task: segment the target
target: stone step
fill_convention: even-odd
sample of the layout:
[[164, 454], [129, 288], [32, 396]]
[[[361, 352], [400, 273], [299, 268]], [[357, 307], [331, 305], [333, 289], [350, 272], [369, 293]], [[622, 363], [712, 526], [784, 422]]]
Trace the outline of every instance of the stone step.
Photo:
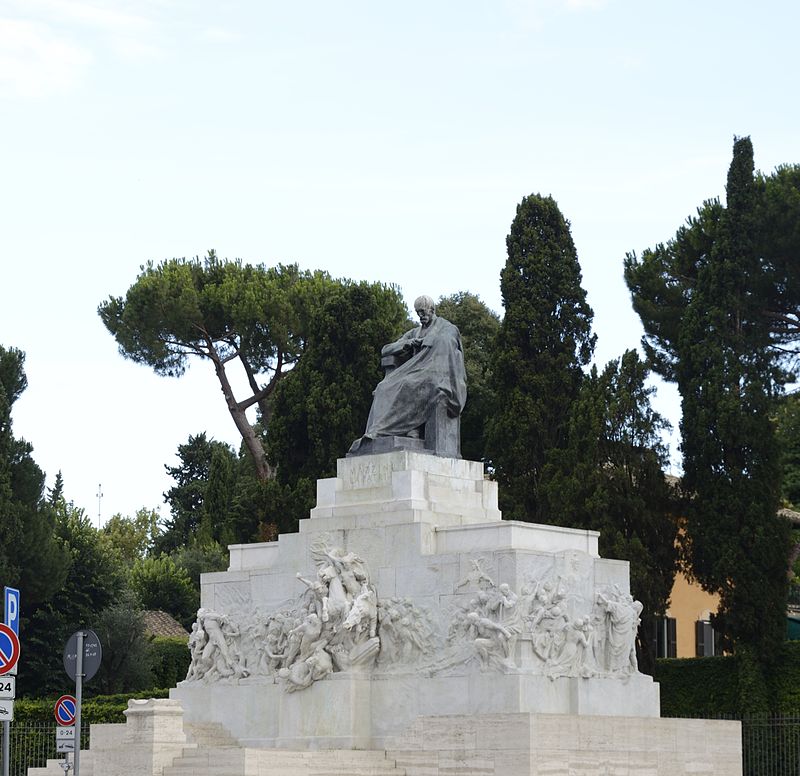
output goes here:
[[222, 724], [213, 722], [194, 723], [184, 722], [184, 729], [187, 736], [187, 740], [200, 746], [211, 746], [215, 747], [222, 746], [238, 746], [238, 742]]
[[[45, 767], [34, 767], [26, 769], [28, 776], [64, 776], [65, 772], [61, 766], [63, 758], [57, 759], [48, 759]], [[80, 772], [82, 776], [93, 776], [93, 770], [91, 758], [87, 752], [81, 751]]]
[[384, 751], [330, 750], [310, 751], [271, 750], [222, 746], [218, 747], [203, 747], [188, 751], [163, 770], [164, 776], [243, 776], [316, 776], [405, 776], [405, 770], [397, 767]]
[[181, 757], [174, 759], [172, 766], [164, 767], [164, 776], [170, 776], [177, 774], [197, 773], [198, 775], [207, 773], [216, 776], [245, 776], [246, 750], [237, 746], [202, 746], [195, 748], [187, 748]]

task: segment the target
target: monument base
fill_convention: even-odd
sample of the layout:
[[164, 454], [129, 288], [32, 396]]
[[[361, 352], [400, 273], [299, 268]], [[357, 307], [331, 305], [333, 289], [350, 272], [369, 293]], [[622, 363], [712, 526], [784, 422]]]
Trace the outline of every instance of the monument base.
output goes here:
[[[81, 755], [81, 776], [326, 776], [334, 774], [352, 776], [565, 776], [742, 776], [740, 722], [725, 721], [516, 713], [419, 717], [403, 734], [387, 740], [385, 749], [294, 751], [239, 745], [220, 725], [181, 723], [181, 706], [173, 700], [130, 701], [126, 725], [91, 725], [91, 748]], [[27, 776], [64, 776], [58, 760], [50, 760], [45, 768], [30, 768]]]
[[503, 674], [475, 671], [466, 675], [421, 677], [415, 674], [366, 676], [347, 672], [336, 673], [300, 692], [286, 693], [279, 684], [242, 680], [237, 684], [217, 684], [181, 683], [169, 693], [171, 698], [182, 703], [188, 723], [219, 723], [244, 746], [297, 750], [391, 748], [419, 718], [465, 716], [528, 712], [532, 709], [547, 714], [608, 716], [611, 709], [625, 709], [625, 715], [647, 718], [659, 717], [659, 687], [648, 675], [634, 674], [624, 683], [617, 679], [597, 678], [591, 682], [575, 677], [548, 678], [540, 675], [513, 673]]
[[742, 776], [740, 723], [727, 721], [531, 714], [509, 714], [420, 718], [395, 746], [388, 749], [389, 758], [409, 776], [442, 776], [446, 774], [494, 776], [646, 776]]

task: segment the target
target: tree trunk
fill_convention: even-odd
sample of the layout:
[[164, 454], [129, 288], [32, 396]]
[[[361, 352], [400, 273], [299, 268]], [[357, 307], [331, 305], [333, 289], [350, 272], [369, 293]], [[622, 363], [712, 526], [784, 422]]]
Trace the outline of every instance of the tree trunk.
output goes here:
[[230, 413], [236, 426], [239, 431], [246, 446], [252, 457], [258, 478], [263, 481], [272, 478], [272, 470], [267, 461], [263, 445], [246, 416], [246, 412], [235, 399], [232, 388], [228, 380], [223, 363], [213, 348], [210, 354], [216, 373]]

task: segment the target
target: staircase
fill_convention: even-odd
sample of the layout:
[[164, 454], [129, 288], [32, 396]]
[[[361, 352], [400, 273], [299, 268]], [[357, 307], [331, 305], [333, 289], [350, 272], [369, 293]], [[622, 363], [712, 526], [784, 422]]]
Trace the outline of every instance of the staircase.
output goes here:
[[384, 751], [304, 751], [270, 750], [224, 746], [202, 747], [188, 751], [163, 770], [163, 776], [405, 776], [405, 770], [397, 768], [393, 760], [388, 759]]
[[241, 747], [223, 726], [214, 723], [202, 724], [185, 723], [187, 738], [189, 742], [182, 755], [174, 760], [172, 766], [164, 767], [163, 776], [405, 776], [405, 769], [397, 768], [394, 760], [383, 751], [331, 750], [311, 751], [297, 751]]

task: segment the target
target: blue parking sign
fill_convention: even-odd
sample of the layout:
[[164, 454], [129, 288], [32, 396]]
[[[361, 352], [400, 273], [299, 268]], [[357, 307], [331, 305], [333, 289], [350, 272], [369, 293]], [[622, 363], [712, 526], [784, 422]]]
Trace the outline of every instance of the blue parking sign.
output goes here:
[[9, 587], [4, 587], [4, 623], [13, 630], [16, 635], [19, 636], [20, 590]]

